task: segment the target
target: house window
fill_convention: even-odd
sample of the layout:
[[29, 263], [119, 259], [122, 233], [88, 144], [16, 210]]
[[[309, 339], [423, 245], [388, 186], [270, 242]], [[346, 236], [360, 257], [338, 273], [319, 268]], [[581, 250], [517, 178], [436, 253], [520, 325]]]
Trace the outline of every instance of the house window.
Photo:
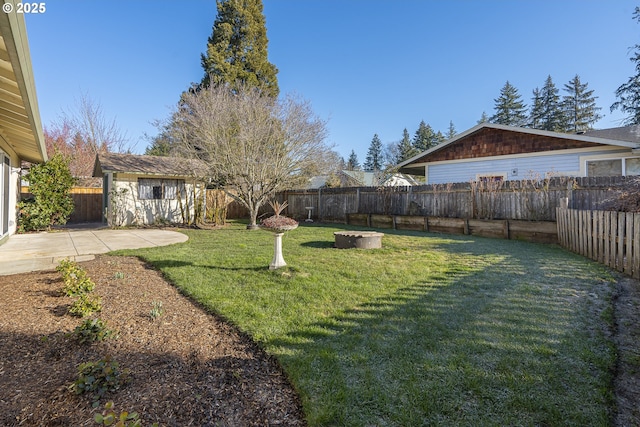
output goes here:
[[476, 177], [476, 181], [489, 182], [500, 182], [506, 180], [508, 174], [504, 173], [490, 173], [488, 174], [477, 174]]
[[587, 176], [621, 176], [640, 175], [640, 158], [621, 158], [619, 159], [610, 159], [587, 161]]
[[156, 179], [138, 178], [138, 197], [142, 200], [164, 199], [173, 200], [177, 199], [179, 195], [184, 194], [184, 180], [170, 179]]

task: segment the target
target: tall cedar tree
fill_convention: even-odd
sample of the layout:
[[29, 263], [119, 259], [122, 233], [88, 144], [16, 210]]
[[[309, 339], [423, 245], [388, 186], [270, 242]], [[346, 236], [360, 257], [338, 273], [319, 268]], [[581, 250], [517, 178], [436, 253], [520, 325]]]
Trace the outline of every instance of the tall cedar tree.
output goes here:
[[566, 122], [560, 100], [559, 91], [555, 85], [550, 75], [549, 74], [540, 92], [540, 99], [542, 107], [542, 113], [540, 129], [549, 131], [564, 132], [566, 129]]
[[[636, 74], [630, 77], [627, 82], [619, 86], [615, 92], [615, 96], [619, 99], [611, 105], [610, 109], [612, 112], [617, 109], [628, 115], [621, 124], [628, 125], [640, 124], [640, 44], [637, 44], [633, 47], [634, 53], [630, 60], [635, 63], [635, 68]], [[640, 23], [640, 7], [636, 7], [632, 18]]]
[[526, 121], [526, 108], [522, 101], [517, 89], [507, 81], [500, 92], [500, 96], [494, 100], [495, 104], [495, 113], [490, 120], [493, 123], [511, 126], [523, 126]]
[[352, 149], [347, 162], [346, 165], [347, 170], [352, 170], [350, 171], [356, 170], [360, 170], [361, 167], [356, 154], [354, 150]]
[[570, 82], [564, 85], [564, 90], [569, 94], [564, 96], [562, 104], [566, 121], [566, 132], [576, 132], [585, 131], [593, 128], [594, 124], [603, 117], [597, 112], [602, 109], [596, 106], [596, 100], [598, 97], [593, 95], [594, 90], [587, 90], [588, 83], [581, 83], [580, 78], [577, 74]]
[[382, 144], [380, 139], [378, 135], [374, 133], [374, 136], [369, 147], [364, 165], [364, 171], [380, 171], [382, 168]]
[[280, 93], [276, 76], [278, 72], [276, 67], [268, 61], [267, 47], [268, 43], [262, 0], [217, 0], [217, 16], [214, 23], [212, 35], [208, 38], [207, 51], [201, 58], [201, 63], [205, 73], [201, 83], [201, 87], [208, 87], [212, 84], [228, 84], [236, 91], [240, 85], [245, 88], [250, 87], [255, 87], [260, 89], [262, 93], [275, 98]]
[[397, 156], [394, 163], [399, 163], [412, 157], [418, 154], [419, 152], [412, 144], [411, 138], [409, 133], [406, 127], [403, 131], [403, 135], [402, 139], [398, 142], [397, 147]]

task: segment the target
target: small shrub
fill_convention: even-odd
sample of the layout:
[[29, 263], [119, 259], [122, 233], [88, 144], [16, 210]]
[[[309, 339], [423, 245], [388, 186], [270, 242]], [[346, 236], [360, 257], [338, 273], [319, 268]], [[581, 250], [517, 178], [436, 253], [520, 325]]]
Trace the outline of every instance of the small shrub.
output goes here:
[[[113, 401], [110, 401], [105, 404], [105, 410], [100, 414], [96, 414], [94, 418], [95, 422], [98, 424], [106, 426], [123, 427], [141, 427], [142, 425], [136, 412], [130, 413], [126, 412], [122, 412], [118, 415], [113, 409], [114, 405]], [[151, 427], [157, 427], [159, 423], [154, 423]]]
[[95, 284], [87, 275], [86, 271], [76, 263], [67, 259], [62, 259], [56, 268], [56, 270], [60, 272], [63, 280], [65, 284], [61, 291], [64, 294], [68, 296], [79, 296], [93, 291]]
[[117, 337], [117, 333], [114, 331], [107, 328], [106, 323], [99, 318], [95, 318], [93, 319], [87, 319], [80, 325], [76, 327], [72, 333], [81, 344], [85, 344]]
[[94, 295], [83, 294], [70, 306], [69, 311], [70, 314], [79, 317], [85, 317], [92, 314], [92, 313], [101, 311], [101, 297]]
[[162, 316], [163, 312], [164, 312], [162, 302], [160, 301], [155, 301], [151, 303], [152, 307], [152, 308], [149, 313], [150, 319], [154, 320]]
[[117, 272], [114, 274], [114, 278], [117, 279], [123, 279], [125, 278], [125, 274], [122, 272]]
[[78, 395], [86, 393], [93, 393], [94, 400], [98, 400], [103, 397], [106, 393], [116, 391], [129, 381], [129, 371], [126, 369], [121, 370], [118, 363], [109, 356], [104, 357], [104, 358], [94, 362], [89, 362], [83, 363], [78, 366], [78, 377], [75, 382], [69, 388]]

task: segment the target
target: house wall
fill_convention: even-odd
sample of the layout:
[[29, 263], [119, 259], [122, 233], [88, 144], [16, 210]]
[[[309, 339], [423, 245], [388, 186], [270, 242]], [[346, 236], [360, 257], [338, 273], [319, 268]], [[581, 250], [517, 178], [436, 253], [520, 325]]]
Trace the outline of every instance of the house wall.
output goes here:
[[[140, 200], [138, 196], [138, 178], [163, 179], [184, 179], [180, 177], [171, 176], [120, 174], [108, 174], [106, 180], [109, 186], [105, 193], [106, 212], [105, 216], [108, 223], [113, 226], [144, 225], [158, 224], [163, 222], [176, 223], [188, 222], [183, 215], [183, 210], [192, 220], [194, 213], [194, 183], [187, 178], [185, 180], [185, 193], [180, 200], [159, 199], [155, 200]], [[200, 183], [195, 186], [197, 194], [204, 189]]]
[[564, 150], [601, 147], [600, 144], [563, 138], [559, 138], [512, 131], [507, 132], [501, 129], [485, 128], [450, 145], [444, 150], [437, 151], [429, 154], [429, 162], [447, 161], [457, 159], [467, 159], [524, 154], [539, 153], [555, 150]]
[[16, 153], [0, 138], [0, 243], [6, 240], [8, 236], [15, 233], [17, 228], [17, 203], [19, 199], [20, 171], [20, 160]]
[[427, 184], [441, 184], [455, 182], [467, 182], [477, 179], [481, 176], [502, 176], [507, 180], [520, 180], [540, 177], [544, 178], [547, 174], [582, 177], [587, 176], [586, 167], [586, 161], [605, 158], [638, 157], [632, 153], [630, 149], [615, 147], [601, 147], [576, 149], [528, 154], [519, 154], [481, 158], [469, 158], [465, 159], [434, 162], [425, 165]]

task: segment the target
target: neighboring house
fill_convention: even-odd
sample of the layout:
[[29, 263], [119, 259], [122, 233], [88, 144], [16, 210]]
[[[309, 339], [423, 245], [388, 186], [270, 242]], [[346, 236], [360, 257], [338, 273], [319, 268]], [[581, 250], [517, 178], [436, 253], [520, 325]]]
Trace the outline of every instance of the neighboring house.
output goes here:
[[569, 134], [493, 124], [482, 123], [450, 139], [399, 164], [400, 172], [425, 176], [427, 184], [453, 183], [484, 179], [501, 180], [518, 180], [543, 178], [549, 176], [616, 176], [640, 175], [640, 127], [636, 126], [599, 130], [576, 134]]
[[[382, 172], [367, 172], [360, 170], [342, 170], [338, 175], [341, 187], [359, 187], [388, 186], [406, 186], [419, 185], [413, 177], [400, 173], [396, 173], [389, 175]], [[304, 189], [312, 189], [325, 188], [331, 177], [328, 175], [310, 177], [308, 185]]]
[[110, 153], [96, 155], [93, 176], [103, 178], [103, 204], [104, 220], [113, 226], [120, 226], [169, 223], [185, 223], [193, 220], [197, 200], [201, 200], [205, 187], [203, 179], [206, 175], [206, 166], [200, 161], [171, 157]]
[[20, 178], [21, 162], [43, 163], [47, 158], [37, 100], [24, 16], [16, 13], [0, 13], [0, 244], [17, 230], [17, 205], [20, 195]]

